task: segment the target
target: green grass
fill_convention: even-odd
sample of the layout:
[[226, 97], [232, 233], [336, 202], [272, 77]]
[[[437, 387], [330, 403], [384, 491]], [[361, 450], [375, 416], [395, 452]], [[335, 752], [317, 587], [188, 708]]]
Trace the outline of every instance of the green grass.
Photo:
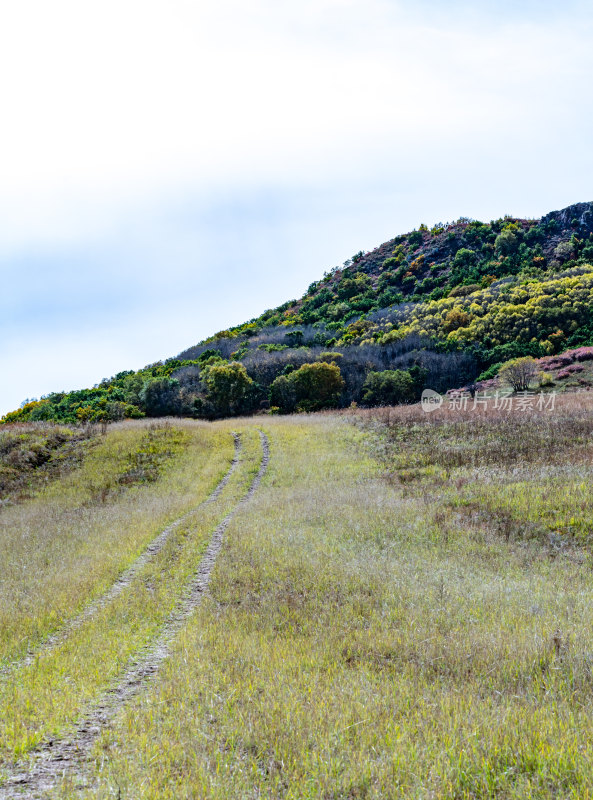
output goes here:
[[0, 720], [0, 764], [26, 753], [38, 742], [59, 735], [67, 723], [75, 721], [89, 704], [120, 674], [131, 657], [151, 642], [174, 607], [194, 572], [214, 528], [243, 495], [259, 460], [259, 443], [255, 431], [245, 432], [241, 464], [217, 500], [193, 513], [174, 531], [161, 552], [142, 569], [125, 591], [54, 648], [41, 651], [33, 664], [0, 678], [0, 707], [7, 710]]
[[98, 426], [89, 426], [78, 428], [45, 423], [33, 425], [29, 424], [6, 426], [0, 433], [0, 507], [26, 499], [34, 494], [39, 487], [63, 475], [81, 462], [89, 446], [97, 440]]
[[[2, 543], [2, 579], [0, 583], [0, 663], [13, 659], [40, 640], [103, 592], [165, 526], [205, 498], [224, 474], [232, 458], [233, 444], [229, 431], [215, 431], [205, 425], [187, 423], [154, 431], [146, 423], [128, 423], [116, 426], [91, 449], [80, 467], [45, 487], [30, 501], [4, 509], [0, 515], [0, 539]], [[153, 481], [129, 483], [125, 477], [139, 455], [151, 447], [158, 452], [153, 455], [160, 462], [160, 477]]]
[[[123, 709], [96, 743], [85, 790], [78, 777], [66, 780], [51, 796], [62, 798], [284, 798], [292, 800], [353, 798], [593, 798], [593, 633], [590, 622], [593, 605], [591, 505], [587, 490], [590, 469], [593, 402], [588, 395], [571, 395], [560, 400], [554, 416], [495, 415], [440, 411], [428, 416], [416, 408], [257, 420], [271, 439], [271, 463], [259, 489], [229, 524], [206, 598], [184, 626], [159, 674]], [[9, 710], [0, 726], [0, 753], [7, 760], [44, 738], [60, 735], [138, 650], [154, 638], [216, 524], [241, 495], [257, 467], [260, 451], [255, 421], [234, 420], [245, 442], [245, 459], [218, 501], [180, 530], [125, 594], [57, 649], [0, 686], [0, 705]], [[134, 487], [113, 500], [125, 504], [131, 492], [150, 493], [171, 476], [171, 487], [178, 485], [171, 465], [155, 483]], [[212, 441], [228, 443], [230, 424], [220, 422], [205, 429]], [[187, 446], [171, 464], [193, 458]]]

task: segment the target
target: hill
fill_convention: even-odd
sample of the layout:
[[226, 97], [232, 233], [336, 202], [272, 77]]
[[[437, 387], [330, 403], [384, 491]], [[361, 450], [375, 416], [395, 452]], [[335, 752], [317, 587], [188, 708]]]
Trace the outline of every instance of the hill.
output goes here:
[[122, 372], [90, 389], [51, 394], [3, 417], [4, 423], [46, 419], [64, 422], [107, 420], [173, 414], [211, 418], [246, 413], [269, 405], [282, 411], [413, 400], [425, 385], [441, 391], [490, 375], [507, 359], [526, 355], [541, 358], [593, 342], [593, 203], [580, 203], [535, 220], [506, 217], [487, 223], [467, 218], [418, 229], [396, 237], [367, 253], [361, 251], [311, 284], [305, 294], [239, 326], [218, 333], [172, 358], [135, 371]]

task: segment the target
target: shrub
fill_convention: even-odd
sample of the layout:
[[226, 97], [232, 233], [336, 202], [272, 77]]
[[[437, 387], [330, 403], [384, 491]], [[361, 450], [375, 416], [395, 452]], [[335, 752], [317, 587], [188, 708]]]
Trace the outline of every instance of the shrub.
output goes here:
[[381, 405], [392, 405], [413, 402], [415, 392], [415, 381], [409, 371], [396, 369], [376, 372], [369, 372], [363, 387], [364, 392], [363, 401], [366, 405], [372, 406]]
[[575, 350], [573, 353], [574, 358], [578, 361], [593, 360], [593, 347], [583, 347]]
[[165, 378], [160, 378], [145, 383], [140, 396], [141, 401], [148, 416], [157, 417], [171, 415], [175, 415], [180, 412], [181, 402], [179, 382], [175, 379]]
[[511, 230], [505, 229], [497, 236], [495, 243], [495, 248], [497, 252], [504, 256], [510, 255], [516, 251], [518, 244], [517, 236]]
[[322, 351], [319, 356], [319, 361], [326, 361], [330, 363], [335, 363], [342, 359], [343, 359], [343, 354], [339, 352], [329, 351]]
[[208, 348], [201, 353], [198, 357], [198, 361], [201, 366], [217, 361], [222, 360], [221, 352], [217, 349], [212, 348]]
[[468, 313], [458, 308], [453, 308], [444, 316], [444, 329], [447, 333], [469, 325], [471, 319]]
[[475, 292], [480, 290], [481, 286], [477, 284], [470, 284], [468, 285], [458, 285], [452, 289], [449, 295], [451, 297], [461, 297], [469, 295]]
[[270, 387], [270, 408], [274, 408], [283, 413], [290, 413], [296, 409], [296, 390], [294, 384], [290, 379], [290, 374], [278, 376], [272, 383]]
[[302, 345], [304, 338], [304, 332], [298, 329], [289, 332], [285, 334], [285, 340], [290, 344], [287, 346], [294, 347], [298, 347]]
[[467, 268], [474, 264], [476, 260], [476, 252], [467, 248], [460, 248], [456, 253], [453, 260], [453, 266], [462, 269]]
[[573, 254], [573, 248], [570, 242], [564, 241], [558, 244], [554, 251], [554, 254], [557, 259], [562, 262], [568, 260]]
[[214, 365], [206, 369], [205, 382], [207, 390], [207, 402], [214, 416], [231, 416], [252, 411], [255, 406], [257, 393], [255, 383], [249, 376], [244, 366], [238, 362], [232, 362], [228, 364]]
[[584, 371], [584, 367], [579, 364], [573, 364], [568, 366], [560, 371], [556, 375], [557, 379], [563, 379], [569, 377], [574, 374]]
[[497, 362], [489, 367], [481, 373], [480, 373], [476, 381], [480, 382], [490, 380], [496, 377], [498, 373], [504, 362]]
[[500, 379], [507, 384], [516, 392], [527, 391], [531, 383], [538, 373], [537, 364], [534, 358], [527, 356], [513, 359], [503, 364], [499, 372]]
[[422, 244], [423, 240], [423, 231], [414, 231], [408, 235], [408, 244], [413, 247], [417, 247]]
[[336, 364], [320, 361], [315, 363], [306, 363], [289, 374], [277, 377], [272, 383], [270, 389], [270, 404], [279, 408], [282, 412], [287, 413], [295, 410], [312, 411], [328, 408], [336, 407], [339, 402], [341, 393], [345, 385], [339, 368]]
[[554, 382], [553, 377], [551, 374], [544, 371], [540, 371], [538, 375], [538, 383], [540, 387], [549, 387], [555, 385]]

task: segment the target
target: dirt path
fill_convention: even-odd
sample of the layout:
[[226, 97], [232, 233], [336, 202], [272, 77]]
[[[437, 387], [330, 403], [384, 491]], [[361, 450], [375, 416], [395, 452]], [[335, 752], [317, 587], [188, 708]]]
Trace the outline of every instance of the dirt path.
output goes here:
[[267, 468], [269, 460], [269, 443], [265, 434], [261, 431], [262, 457], [259, 469], [244, 497], [224, 519], [214, 531], [207, 549], [194, 575], [175, 609], [166, 621], [157, 639], [130, 663], [117, 684], [107, 691], [101, 699], [65, 738], [45, 743], [26, 760], [3, 772], [7, 781], [0, 788], [0, 800], [12, 800], [25, 797], [31, 799], [46, 798], [48, 792], [67, 775], [80, 783], [79, 789], [85, 788], [84, 775], [93, 744], [126, 702], [139, 693], [169, 655], [171, 644], [186, 620], [200, 603], [207, 589], [215, 562], [222, 545], [224, 532], [231, 520], [256, 491]]
[[241, 447], [240, 435], [233, 433], [234, 443], [234, 455], [229, 469], [210, 495], [195, 507], [179, 518], [158, 534], [141, 554], [120, 576], [106, 592], [87, 606], [77, 615], [62, 626], [59, 630], [42, 640], [36, 647], [29, 649], [24, 656], [0, 668], [0, 676], [13, 674], [16, 670], [31, 665], [42, 651], [50, 650], [64, 642], [71, 633], [76, 630], [119, 595], [133, 580], [144, 566], [162, 550], [173, 531], [177, 529], [188, 517], [202, 507], [215, 501], [229, 481], [239, 462]]

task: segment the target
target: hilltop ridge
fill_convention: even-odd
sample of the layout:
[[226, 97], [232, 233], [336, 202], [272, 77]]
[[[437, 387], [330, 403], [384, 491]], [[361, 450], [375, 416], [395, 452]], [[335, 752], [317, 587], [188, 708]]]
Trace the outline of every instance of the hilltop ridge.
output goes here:
[[249, 412], [270, 406], [285, 411], [349, 405], [354, 402], [366, 405], [412, 401], [425, 385], [442, 391], [495, 372], [498, 365], [511, 358], [528, 355], [541, 359], [593, 341], [593, 202], [583, 202], [547, 214], [538, 220], [506, 216], [488, 223], [468, 218], [417, 229], [390, 239], [369, 252], [360, 251], [310, 285], [302, 298], [291, 300], [243, 324], [219, 332], [174, 357], [136, 371], [122, 372], [90, 389], [51, 394], [3, 417], [4, 422], [50, 419], [73, 422], [175, 414], [212, 418]]

